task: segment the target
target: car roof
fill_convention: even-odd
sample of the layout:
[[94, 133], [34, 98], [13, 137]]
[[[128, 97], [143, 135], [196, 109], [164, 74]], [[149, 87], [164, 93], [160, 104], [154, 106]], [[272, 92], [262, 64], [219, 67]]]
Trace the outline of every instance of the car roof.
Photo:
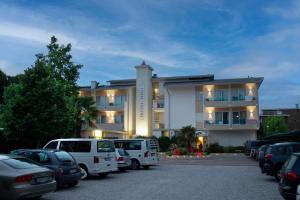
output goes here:
[[299, 152], [297, 153], [293, 153], [293, 155], [300, 157], [300, 153]]
[[51, 140], [51, 142], [56, 141], [113, 141], [109, 139], [103, 139], [89, 138], [66, 138], [64, 139], [57, 139]]
[[284, 142], [280, 143], [276, 143], [269, 146], [281, 146], [288, 145], [299, 144], [300, 146], [300, 142]]
[[40, 151], [45, 152], [59, 152], [64, 150], [50, 149], [18, 149], [17, 150], [25, 151], [38, 152], [42, 152]]

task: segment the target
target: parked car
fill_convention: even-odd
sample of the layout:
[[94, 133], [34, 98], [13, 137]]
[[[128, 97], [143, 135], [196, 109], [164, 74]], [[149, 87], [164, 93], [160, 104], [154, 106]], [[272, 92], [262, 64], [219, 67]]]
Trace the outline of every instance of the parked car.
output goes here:
[[113, 141], [109, 140], [91, 139], [77, 138], [72, 139], [61, 139], [53, 140], [48, 143], [44, 146], [44, 149], [52, 149], [63, 150], [70, 153], [76, 160], [82, 172], [82, 179], [86, 179], [90, 175], [98, 175], [104, 177], [109, 173], [118, 170], [115, 151], [115, 147]]
[[37, 149], [25, 149], [27, 150], [21, 149], [23, 150], [15, 150], [11, 152], [13, 154], [26, 157], [27, 158], [33, 160], [38, 163], [48, 168], [53, 170], [55, 174], [55, 179], [57, 183], [57, 187], [61, 187], [62, 186], [67, 185], [72, 187], [78, 184], [78, 183], [81, 178], [81, 170], [77, 164], [74, 158], [68, 153], [64, 151], [57, 150]]
[[278, 180], [280, 179], [280, 170], [285, 162], [292, 153], [296, 152], [300, 152], [300, 143], [290, 142], [287, 142], [283, 143], [279, 143], [271, 145], [267, 148], [265, 158], [265, 162], [263, 168], [263, 173], [273, 176]]
[[144, 169], [148, 169], [151, 166], [157, 165], [158, 163], [158, 145], [156, 140], [146, 139], [116, 139], [118, 140], [114, 140], [114, 145], [115, 143], [116, 148], [122, 148], [128, 152], [131, 158], [131, 169], [138, 169], [142, 166]]
[[115, 149], [117, 160], [118, 168], [120, 171], [124, 171], [130, 167], [131, 163], [130, 156], [127, 151], [121, 148], [117, 148]]
[[251, 149], [257, 145], [255, 144], [259, 141], [255, 140], [248, 140], [247, 142], [246, 140], [245, 147], [245, 155], [250, 156], [251, 150]]
[[267, 143], [266, 145], [262, 145], [258, 150], [258, 156], [259, 166], [262, 170], [264, 165], [265, 159], [265, 154], [267, 149], [269, 145]]
[[296, 200], [296, 197], [299, 196], [297, 189], [300, 183], [300, 153], [294, 153], [294, 154], [290, 156], [288, 160], [286, 161], [281, 170], [281, 179], [279, 185], [279, 190], [282, 196], [287, 200]]
[[46, 193], [55, 191], [56, 187], [56, 183], [53, 171], [38, 164], [33, 161], [26, 158], [13, 155], [6, 155], [0, 154], [0, 193], [1, 199], [8, 199], [12, 200], [15, 199], [39, 197]]

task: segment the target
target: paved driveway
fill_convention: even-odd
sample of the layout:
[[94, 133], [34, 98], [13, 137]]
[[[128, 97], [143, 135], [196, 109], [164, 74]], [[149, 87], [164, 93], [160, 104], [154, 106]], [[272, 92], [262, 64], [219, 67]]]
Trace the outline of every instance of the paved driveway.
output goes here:
[[[208, 162], [204, 160], [200, 161], [190, 160], [181, 161], [177, 159], [177, 164], [174, 160], [163, 160], [161, 165], [149, 170], [127, 171], [129, 172], [112, 174], [103, 179], [96, 177], [86, 181], [82, 181], [79, 186], [74, 188], [61, 190], [51, 194], [45, 195], [43, 199], [68, 200], [72, 199], [81, 200], [91, 200], [95, 199], [108, 200], [130, 200], [134, 199], [143, 200], [181, 200], [185, 199], [190, 200], [197, 200], [201, 199], [206, 200], [265, 200], [267, 199], [278, 200], [282, 199], [277, 190], [277, 184], [272, 177], [268, 177], [261, 174], [255, 162], [242, 156], [238, 157], [229, 156], [224, 162], [226, 166], [221, 166], [221, 161], [225, 156], [211, 158]], [[235, 161], [231, 166], [227, 161], [231, 159]]]

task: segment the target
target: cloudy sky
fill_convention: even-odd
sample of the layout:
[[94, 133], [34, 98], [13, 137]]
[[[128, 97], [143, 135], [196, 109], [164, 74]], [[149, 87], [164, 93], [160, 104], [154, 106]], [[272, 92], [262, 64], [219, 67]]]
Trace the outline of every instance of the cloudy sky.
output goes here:
[[84, 65], [79, 82], [80, 85], [89, 85], [91, 80], [96, 80], [103, 84], [108, 80], [114, 79], [131, 78], [135, 76], [134, 66], [144, 60], [151, 65], [159, 76], [207, 74], [215, 74], [215, 78], [231, 78], [253, 76], [263, 76], [265, 79], [261, 88], [261, 108], [284, 107], [294, 107], [296, 103], [300, 101], [300, 0], [247, 0], [243, 1], [239, 0], [148, 0], [88, 0], [84, 1], [76, 0], [69, 1], [55, 0], [49, 1], [27, 0], [0, 0], [0, 68], [8, 74], [13, 75], [21, 73], [34, 62], [36, 53], [46, 53], [45, 47], [52, 35], [56, 36], [62, 44], [72, 43], [73, 49], [73, 57], [76, 62]]

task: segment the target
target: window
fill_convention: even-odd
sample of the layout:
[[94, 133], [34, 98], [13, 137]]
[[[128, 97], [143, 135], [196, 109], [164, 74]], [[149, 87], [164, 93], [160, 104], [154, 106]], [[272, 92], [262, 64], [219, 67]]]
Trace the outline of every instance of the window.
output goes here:
[[119, 115], [115, 115], [114, 118], [115, 124], [122, 124], [124, 121], [124, 116], [121, 114], [117, 114]]
[[107, 123], [107, 117], [104, 115], [100, 115], [102, 116], [97, 117], [97, 123], [99, 124], [103, 124]]
[[91, 141], [61, 141], [60, 145], [60, 149], [68, 152], [90, 152], [91, 150]]
[[115, 144], [116, 148], [122, 148], [126, 150], [141, 150], [141, 141], [115, 141]]
[[215, 90], [214, 93], [214, 101], [227, 101], [228, 99], [228, 91], [226, 90]]
[[115, 151], [115, 147], [113, 142], [111, 141], [97, 141], [97, 151], [100, 152], [113, 152]]
[[108, 101], [107, 96], [97, 96], [96, 98], [97, 106], [107, 106], [108, 105]]
[[228, 124], [228, 112], [215, 112], [215, 123], [218, 124]]
[[42, 164], [48, 164], [50, 163], [50, 159], [47, 153], [45, 152], [32, 152], [31, 156], [30, 154], [30, 159], [34, 160], [34, 161], [39, 163]]
[[126, 100], [126, 95], [116, 95], [115, 98], [115, 105], [122, 106], [120, 105], [124, 105], [124, 103]]
[[54, 142], [50, 142], [45, 148], [46, 149], [56, 149], [57, 147], [58, 141], [52, 141]]
[[75, 160], [73, 158], [69, 153], [62, 151], [58, 151], [54, 153], [58, 160], [62, 162], [68, 161], [72, 161], [71, 162]]
[[241, 111], [237, 112], [233, 112], [232, 118], [233, 124], [246, 124], [246, 111]]
[[238, 101], [245, 100], [246, 93], [246, 89], [244, 88], [234, 88], [236, 89], [232, 89], [232, 101]]

